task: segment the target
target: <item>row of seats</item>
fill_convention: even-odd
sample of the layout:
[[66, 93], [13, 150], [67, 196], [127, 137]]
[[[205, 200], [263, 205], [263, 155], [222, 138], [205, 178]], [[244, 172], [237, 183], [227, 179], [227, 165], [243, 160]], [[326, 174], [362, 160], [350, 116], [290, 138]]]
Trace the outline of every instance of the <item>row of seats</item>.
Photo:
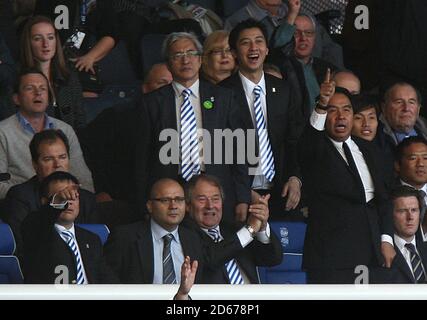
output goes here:
[[[10, 225], [0, 222], [0, 284], [23, 284], [23, 276], [19, 260], [14, 254], [16, 247], [15, 241]], [[110, 232], [107, 226], [100, 224], [79, 224], [79, 226], [98, 235], [103, 245], [107, 240]]]
[[[299, 222], [270, 222], [271, 229], [279, 238], [281, 242], [283, 254], [283, 260], [281, 264], [274, 267], [264, 268], [258, 268], [260, 282], [264, 284], [302, 284], [306, 283], [306, 274], [301, 269], [303, 247], [306, 228], [306, 224]], [[0, 284], [23, 284], [23, 277], [19, 261], [14, 254], [16, 245], [12, 231], [8, 225], [4, 223], [0, 223]], [[100, 224], [79, 224], [79, 226], [98, 235], [103, 245], [107, 240], [110, 232], [107, 226]]]

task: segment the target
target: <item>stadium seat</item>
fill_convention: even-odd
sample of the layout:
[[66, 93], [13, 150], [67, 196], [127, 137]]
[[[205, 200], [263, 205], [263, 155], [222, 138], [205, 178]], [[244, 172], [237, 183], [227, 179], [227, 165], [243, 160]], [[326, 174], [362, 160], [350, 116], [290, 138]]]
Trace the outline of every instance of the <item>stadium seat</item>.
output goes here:
[[209, 9], [215, 12], [217, 10], [216, 5], [216, 0], [188, 0], [188, 3], [191, 4], [195, 4], [207, 9]]
[[16, 248], [16, 245], [12, 231], [9, 225], [0, 222], [0, 284], [23, 284], [23, 277], [19, 262], [20, 261], [13, 254]]
[[281, 242], [283, 255], [282, 263], [280, 265], [272, 267], [259, 267], [258, 271], [261, 283], [266, 284], [306, 284], [306, 275], [302, 268], [302, 261], [304, 241], [306, 228], [306, 224], [302, 222], [283, 222], [275, 221], [270, 223], [271, 230], [277, 235]]
[[161, 52], [163, 42], [166, 37], [166, 34], [147, 34], [142, 37], [140, 45], [141, 49], [141, 55], [144, 74], [147, 73], [153, 64], [164, 62]]
[[110, 233], [110, 231], [106, 225], [102, 224], [78, 224], [79, 227], [96, 234], [100, 239], [103, 246], [107, 240]]

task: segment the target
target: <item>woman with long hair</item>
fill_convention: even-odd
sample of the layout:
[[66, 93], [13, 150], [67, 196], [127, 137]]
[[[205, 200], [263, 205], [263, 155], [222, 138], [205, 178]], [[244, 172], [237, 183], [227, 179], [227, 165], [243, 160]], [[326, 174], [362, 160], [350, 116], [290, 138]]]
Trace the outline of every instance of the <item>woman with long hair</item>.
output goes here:
[[82, 88], [75, 67], [68, 64], [65, 60], [61, 45], [61, 41], [52, 21], [48, 18], [43, 16], [36, 16], [29, 19], [25, 25], [21, 37], [21, 67], [25, 69], [28, 68], [36, 68], [45, 74], [49, 81], [51, 96], [51, 104], [54, 110], [53, 116], [66, 122], [76, 129], [85, 125], [85, 116], [81, 105], [82, 97]]

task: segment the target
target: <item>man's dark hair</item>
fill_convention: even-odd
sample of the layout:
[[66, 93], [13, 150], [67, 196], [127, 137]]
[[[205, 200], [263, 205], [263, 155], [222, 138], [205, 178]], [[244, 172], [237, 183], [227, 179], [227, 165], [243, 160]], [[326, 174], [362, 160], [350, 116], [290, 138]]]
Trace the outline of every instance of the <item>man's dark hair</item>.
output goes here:
[[33, 162], [37, 161], [40, 155], [39, 150], [40, 144], [45, 143], [52, 144], [58, 140], [62, 141], [65, 145], [68, 157], [69, 157], [70, 148], [69, 144], [68, 139], [64, 133], [60, 130], [51, 129], [47, 129], [42, 131], [35, 134], [32, 139], [29, 146], [30, 148], [31, 157]]
[[345, 88], [341, 87], [336, 87], [335, 90], [335, 94], [337, 94], [337, 93], [345, 95], [349, 100], [350, 102], [350, 104], [353, 108], [353, 97], [349, 91]]
[[391, 201], [393, 201], [397, 199], [397, 198], [406, 197], [413, 197], [417, 198], [420, 210], [424, 207], [423, 202], [424, 204], [424, 200], [418, 190], [412, 187], [406, 185], [402, 185], [395, 188], [391, 191], [390, 196]]
[[43, 72], [35, 68], [28, 68], [21, 71], [18, 76], [14, 86], [14, 93], [19, 94], [21, 82], [23, 77], [29, 74], [38, 74], [42, 76], [46, 81], [47, 87], [48, 85], [49, 99], [50, 97], [49, 81], [48, 79]]
[[401, 162], [403, 158], [404, 152], [410, 145], [417, 143], [421, 143], [427, 146], [427, 141], [424, 137], [420, 136], [413, 136], [406, 138], [403, 140], [396, 146], [395, 151], [395, 161], [399, 162], [400, 163]]
[[237, 24], [231, 31], [229, 37], [229, 45], [232, 50], [236, 50], [237, 48], [237, 42], [242, 31], [247, 29], [256, 28], [260, 29], [265, 39], [267, 47], [268, 47], [268, 34], [266, 29], [264, 25], [260, 22], [251, 18], [248, 19], [243, 21]]
[[379, 112], [377, 96], [371, 94], [365, 93], [361, 93], [352, 96], [353, 108], [354, 113], [356, 114], [371, 108], [374, 108], [377, 113]]
[[78, 185], [79, 183], [78, 179], [70, 173], [62, 171], [55, 171], [43, 179], [40, 184], [40, 193], [41, 197], [49, 198], [47, 197], [51, 196], [48, 194], [49, 190], [49, 186], [52, 182], [61, 181], [70, 181]]
[[191, 202], [193, 192], [196, 185], [199, 181], [204, 181], [218, 188], [219, 189], [222, 200], [223, 202], [225, 198], [225, 196], [224, 191], [221, 184], [219, 179], [217, 177], [210, 175], [204, 174], [200, 174], [202, 175], [197, 175], [192, 177], [187, 183], [185, 186], [185, 192], [186, 202], [189, 203]]

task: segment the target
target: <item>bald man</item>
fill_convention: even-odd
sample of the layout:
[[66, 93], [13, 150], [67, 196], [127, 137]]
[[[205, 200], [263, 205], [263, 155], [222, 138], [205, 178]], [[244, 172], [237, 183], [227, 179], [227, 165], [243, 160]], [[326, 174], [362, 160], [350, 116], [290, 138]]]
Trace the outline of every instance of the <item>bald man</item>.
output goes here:
[[341, 71], [336, 73], [333, 77], [334, 82], [335, 81], [337, 87], [341, 87], [346, 89], [349, 91], [351, 95], [355, 95], [360, 93], [361, 89], [361, 84], [359, 79], [353, 72], [349, 71]]

